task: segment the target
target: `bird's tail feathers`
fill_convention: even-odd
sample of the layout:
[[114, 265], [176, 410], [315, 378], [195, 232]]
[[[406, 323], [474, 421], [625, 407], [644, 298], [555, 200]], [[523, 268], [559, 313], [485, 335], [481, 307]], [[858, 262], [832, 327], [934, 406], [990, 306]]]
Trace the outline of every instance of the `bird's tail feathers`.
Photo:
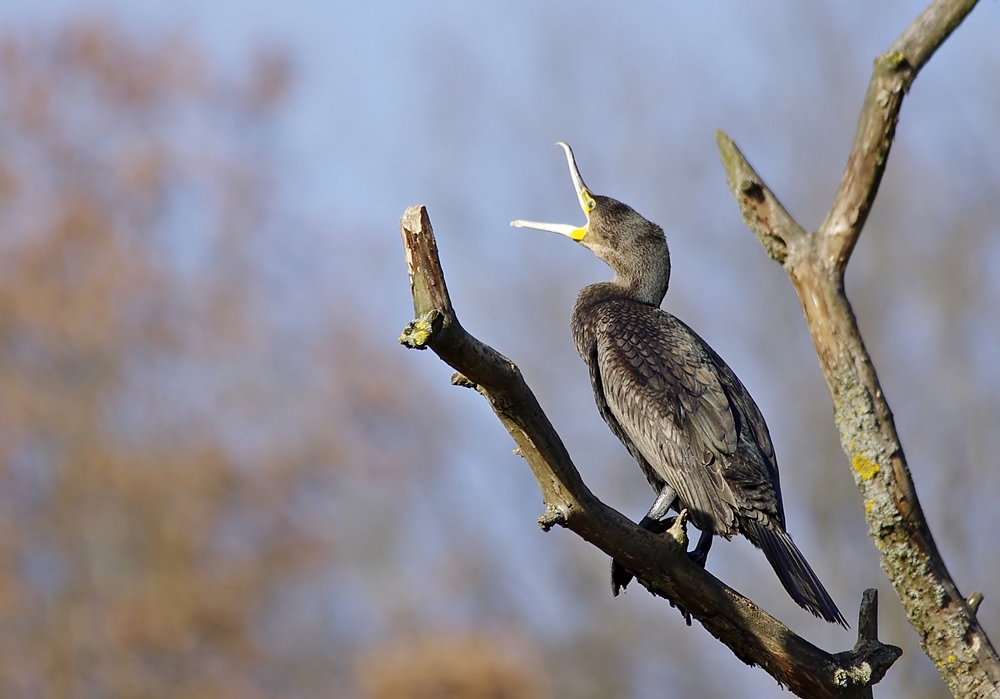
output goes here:
[[838, 623], [845, 628], [849, 628], [840, 611], [786, 531], [778, 528], [771, 528], [764, 524], [753, 520], [740, 521], [740, 526], [749, 540], [762, 549], [784, 588], [797, 604], [811, 613], [832, 623]]

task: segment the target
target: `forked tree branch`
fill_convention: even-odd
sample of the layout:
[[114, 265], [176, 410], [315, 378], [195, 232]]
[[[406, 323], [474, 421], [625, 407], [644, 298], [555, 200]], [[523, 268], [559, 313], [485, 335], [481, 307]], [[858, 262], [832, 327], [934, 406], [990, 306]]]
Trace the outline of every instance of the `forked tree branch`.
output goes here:
[[870, 689], [900, 655], [900, 648], [878, 642], [875, 590], [867, 591], [861, 606], [858, 642], [852, 650], [833, 655], [817, 648], [695, 564], [687, 557], [684, 513], [662, 537], [646, 531], [597, 499], [586, 487], [560, 439], [513, 362], [467, 333], [460, 325], [449, 298], [426, 208], [410, 207], [402, 217], [401, 229], [414, 303], [415, 319], [407, 327], [399, 341], [414, 349], [432, 348], [439, 357], [458, 371], [452, 382], [476, 388], [487, 400], [517, 444], [536, 477], [547, 512], [538, 521], [546, 530], [559, 523], [625, 565], [651, 593], [664, 597], [699, 622], [747, 664], [761, 666], [780, 683], [801, 697], [871, 697]]
[[873, 72], [861, 112], [854, 142], [840, 186], [825, 220], [820, 227], [816, 245], [823, 260], [842, 273], [866, 220], [883, 174], [894, 135], [903, 98], [920, 69], [974, 7], [978, 0], [937, 0], [930, 5], [874, 63]]
[[954, 697], [1000, 697], [1000, 660], [977, 619], [974, 607], [959, 593], [939, 553], [919, 503], [891, 414], [844, 290], [844, 271], [874, 200], [889, 153], [903, 97], [921, 67], [977, 3], [973, 0], [938, 0], [930, 5], [874, 64], [873, 73], [860, 116], [858, 128], [842, 181], [827, 217], [815, 234], [807, 234], [787, 213], [729, 137], [720, 132], [717, 139], [729, 186], [747, 223], [772, 258], [782, 263], [799, 297], [832, 398], [843, 449], [849, 457], [856, 483], [862, 492], [869, 531], [880, 551], [882, 567], [895, 588], [925, 652], [934, 662]]

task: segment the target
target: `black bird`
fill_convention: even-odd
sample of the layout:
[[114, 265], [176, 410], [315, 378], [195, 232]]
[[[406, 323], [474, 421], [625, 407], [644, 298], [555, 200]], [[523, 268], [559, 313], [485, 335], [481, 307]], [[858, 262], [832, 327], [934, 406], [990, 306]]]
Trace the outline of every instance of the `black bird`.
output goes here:
[[[569, 145], [558, 143], [565, 151], [576, 192], [588, 222], [581, 227], [516, 220], [510, 225], [560, 233], [583, 245], [612, 268], [614, 279], [585, 287], [579, 294], [572, 313], [572, 329], [576, 347], [589, 368], [597, 405], [604, 420], [637, 462], [658, 496], [639, 526], [658, 532], [666, 528], [663, 519], [670, 509], [687, 510], [691, 521], [702, 533], [690, 557], [703, 566], [714, 535], [730, 538], [739, 532], [762, 550], [790, 597], [803, 608], [828, 621], [847, 626], [843, 616], [786, 531], [776, 459], [765, 420], [745, 387], [719, 355], [686, 324], [659, 308], [668, 288], [671, 263], [663, 230], [618, 200], [592, 194], [582, 180]], [[612, 585], [615, 596], [634, 577], [613, 560]]]

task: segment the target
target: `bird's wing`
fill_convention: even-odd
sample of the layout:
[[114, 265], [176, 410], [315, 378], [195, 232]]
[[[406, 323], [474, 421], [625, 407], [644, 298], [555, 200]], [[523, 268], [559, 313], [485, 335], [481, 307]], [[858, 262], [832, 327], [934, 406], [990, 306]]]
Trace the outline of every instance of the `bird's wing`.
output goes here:
[[723, 472], [738, 448], [737, 424], [726, 393], [703, 342], [686, 327], [658, 309], [628, 302], [606, 304], [598, 313], [596, 332], [598, 365], [607, 404], [623, 430], [661, 478], [676, 489], [683, 505], [689, 509], [696, 525], [722, 535], [732, 533], [737, 500]]
[[736, 417], [747, 425], [738, 425], [737, 430], [756, 445], [762, 458], [759, 462], [767, 473], [762, 473], [759, 467], [748, 469], [748, 486], [753, 490], [753, 483], [766, 484], [761, 493], [763, 499], [753, 503], [754, 507], [777, 516], [779, 523], [784, 524], [784, 518], [777, 462], [773, 446], [765, 420], [758, 407], [749, 393], [732, 370], [712, 348], [705, 343], [705, 348], [717, 368], [720, 381], [735, 410]]

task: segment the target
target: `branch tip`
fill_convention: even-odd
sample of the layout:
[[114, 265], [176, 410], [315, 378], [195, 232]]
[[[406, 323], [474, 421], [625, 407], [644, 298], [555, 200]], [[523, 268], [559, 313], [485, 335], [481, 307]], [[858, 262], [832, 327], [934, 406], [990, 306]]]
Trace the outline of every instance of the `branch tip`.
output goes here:
[[858, 643], [860, 644], [866, 641], [877, 641], [878, 637], [878, 591], [872, 587], [864, 591], [859, 611], [858, 636]]
[[537, 521], [539, 526], [543, 531], [548, 532], [556, 525], [565, 526], [568, 520], [567, 513], [561, 508], [550, 504], [546, 506], [546, 512], [539, 517]]
[[401, 226], [411, 231], [418, 232], [430, 228], [429, 216], [425, 205], [414, 205], [406, 208], [401, 218]]
[[770, 257], [784, 266], [789, 256], [789, 251], [792, 246], [808, 239], [808, 235], [794, 220], [770, 190], [731, 138], [719, 129], [716, 133], [716, 141], [727, 179], [727, 186], [736, 200], [744, 221], [764, 247]]
[[478, 385], [460, 372], [455, 372], [452, 376], [450, 381], [451, 385], [476, 390], [478, 389]]
[[407, 207], [400, 221], [400, 228], [414, 305], [414, 314], [418, 319], [435, 308], [450, 320], [454, 320], [455, 315], [444, 279], [432, 226], [425, 205]]
[[445, 316], [436, 309], [432, 309], [407, 324], [398, 340], [400, 344], [412, 349], [423, 350], [430, 345], [445, 326]]

